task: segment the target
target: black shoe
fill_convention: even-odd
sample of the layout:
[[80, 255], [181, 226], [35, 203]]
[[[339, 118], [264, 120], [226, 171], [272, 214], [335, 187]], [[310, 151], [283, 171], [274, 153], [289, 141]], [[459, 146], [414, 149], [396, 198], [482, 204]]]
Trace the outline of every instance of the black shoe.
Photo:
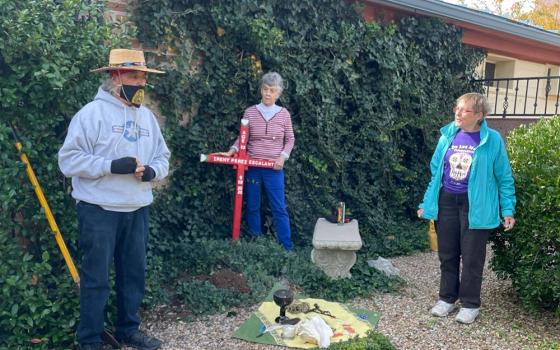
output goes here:
[[161, 347], [162, 343], [159, 339], [147, 335], [140, 331], [136, 331], [135, 333], [126, 338], [120, 340], [120, 344], [135, 348], [141, 350], [155, 350]]
[[101, 343], [91, 343], [87, 344], [81, 344], [80, 346], [80, 350], [102, 350], [103, 348], [103, 344]]

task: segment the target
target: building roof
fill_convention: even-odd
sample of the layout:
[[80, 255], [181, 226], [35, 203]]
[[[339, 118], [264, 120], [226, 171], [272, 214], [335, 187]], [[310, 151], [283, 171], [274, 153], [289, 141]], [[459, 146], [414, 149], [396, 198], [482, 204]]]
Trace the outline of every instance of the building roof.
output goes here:
[[401, 16], [425, 16], [438, 18], [463, 30], [462, 40], [463, 44], [483, 49], [490, 53], [538, 63], [556, 65], [560, 66], [560, 34], [549, 31], [482, 11], [444, 2], [439, 0], [365, 0], [364, 19], [369, 20], [379, 20], [383, 21], [392, 20]]
[[468, 23], [474, 25], [491, 30], [500, 32], [555, 46], [560, 47], [560, 34], [545, 30], [534, 26], [482, 11], [444, 2], [439, 0], [365, 0], [368, 2], [402, 10], [408, 12], [442, 18], [450, 20]]

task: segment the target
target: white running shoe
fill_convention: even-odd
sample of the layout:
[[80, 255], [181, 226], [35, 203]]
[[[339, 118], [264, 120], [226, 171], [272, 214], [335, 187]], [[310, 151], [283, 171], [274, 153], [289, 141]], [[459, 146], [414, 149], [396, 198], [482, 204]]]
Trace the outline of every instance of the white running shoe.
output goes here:
[[465, 324], [469, 324], [473, 323], [479, 314], [479, 308], [461, 308], [455, 319], [457, 322]]
[[455, 303], [448, 303], [442, 300], [438, 300], [438, 301], [435, 305], [431, 310], [431, 314], [434, 316], [441, 317], [445, 317], [456, 308], [456, 307]]

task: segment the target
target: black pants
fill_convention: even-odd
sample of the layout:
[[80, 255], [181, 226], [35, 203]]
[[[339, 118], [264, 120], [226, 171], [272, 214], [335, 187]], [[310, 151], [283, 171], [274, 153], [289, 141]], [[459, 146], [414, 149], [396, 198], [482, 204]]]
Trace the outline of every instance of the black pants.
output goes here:
[[[440, 300], [453, 304], [459, 298], [464, 308], [479, 308], [481, 303], [480, 295], [483, 271], [486, 255], [486, 245], [491, 229], [469, 229], [468, 215], [469, 207], [467, 194], [452, 194], [441, 190], [439, 200], [439, 211], [436, 226], [441, 275], [439, 296]], [[460, 272], [461, 259], [462, 261], [462, 271]]]

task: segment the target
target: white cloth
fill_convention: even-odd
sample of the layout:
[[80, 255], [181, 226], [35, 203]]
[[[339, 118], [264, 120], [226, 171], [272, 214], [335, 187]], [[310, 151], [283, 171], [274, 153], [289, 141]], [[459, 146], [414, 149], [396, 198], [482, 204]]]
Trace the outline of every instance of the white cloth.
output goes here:
[[317, 316], [314, 316], [302, 322], [298, 327], [297, 334], [303, 338], [306, 342], [313, 343], [317, 344], [320, 348], [327, 348], [330, 344], [330, 339], [334, 334], [330, 326], [321, 318]]

